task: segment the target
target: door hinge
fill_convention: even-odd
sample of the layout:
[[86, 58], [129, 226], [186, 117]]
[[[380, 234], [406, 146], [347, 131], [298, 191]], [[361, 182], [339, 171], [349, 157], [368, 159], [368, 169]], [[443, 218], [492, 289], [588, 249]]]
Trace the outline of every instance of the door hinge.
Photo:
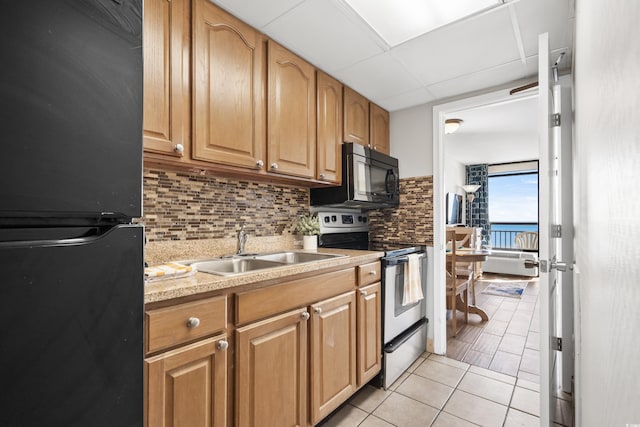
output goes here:
[[562, 338], [558, 337], [550, 337], [551, 341], [551, 349], [554, 350], [558, 351], [562, 351]]
[[550, 227], [550, 237], [553, 238], [561, 238], [562, 236], [562, 226], [558, 224], [551, 224]]
[[550, 127], [556, 127], [561, 126], [561, 114], [559, 113], [555, 113], [550, 115]]

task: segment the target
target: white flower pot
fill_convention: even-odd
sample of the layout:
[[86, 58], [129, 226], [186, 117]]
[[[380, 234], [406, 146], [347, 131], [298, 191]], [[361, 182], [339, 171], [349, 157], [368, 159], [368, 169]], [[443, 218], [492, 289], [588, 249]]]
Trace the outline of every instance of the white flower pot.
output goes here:
[[306, 250], [317, 250], [317, 235], [313, 235], [307, 236], [309, 235], [304, 235], [303, 238], [303, 249]]

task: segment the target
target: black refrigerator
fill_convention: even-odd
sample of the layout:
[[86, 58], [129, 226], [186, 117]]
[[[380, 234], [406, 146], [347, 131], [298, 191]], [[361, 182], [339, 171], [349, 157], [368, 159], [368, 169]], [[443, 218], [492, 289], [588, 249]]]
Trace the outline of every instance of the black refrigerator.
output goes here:
[[144, 229], [134, 222], [142, 213], [142, 0], [0, 0], [0, 135], [2, 147], [0, 155], [0, 385], [0, 426], [141, 426], [143, 422], [143, 253]]

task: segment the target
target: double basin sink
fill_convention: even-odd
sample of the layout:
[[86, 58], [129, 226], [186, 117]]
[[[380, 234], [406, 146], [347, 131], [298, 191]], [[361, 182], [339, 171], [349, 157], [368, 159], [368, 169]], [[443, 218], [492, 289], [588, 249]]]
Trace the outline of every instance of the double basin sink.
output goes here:
[[204, 260], [182, 261], [179, 264], [194, 266], [198, 271], [223, 276], [229, 276], [289, 265], [293, 265], [337, 258], [347, 256], [340, 254], [318, 253], [287, 251], [267, 254], [245, 254]]

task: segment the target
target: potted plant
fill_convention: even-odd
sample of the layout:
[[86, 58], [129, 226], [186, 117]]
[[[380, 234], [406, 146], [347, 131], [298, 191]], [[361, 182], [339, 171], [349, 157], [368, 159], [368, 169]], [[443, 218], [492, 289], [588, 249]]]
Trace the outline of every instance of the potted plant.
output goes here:
[[317, 215], [304, 215], [300, 216], [296, 225], [295, 231], [303, 235], [303, 249], [308, 250], [317, 250], [317, 236], [320, 232], [320, 223]]

